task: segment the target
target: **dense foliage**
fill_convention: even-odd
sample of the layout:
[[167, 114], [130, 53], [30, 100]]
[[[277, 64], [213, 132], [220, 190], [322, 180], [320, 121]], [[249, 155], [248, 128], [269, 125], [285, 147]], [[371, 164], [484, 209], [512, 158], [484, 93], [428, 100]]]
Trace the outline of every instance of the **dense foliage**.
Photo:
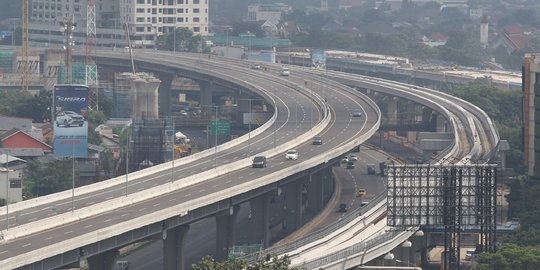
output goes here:
[[38, 95], [33, 95], [29, 92], [19, 91], [6, 91], [4, 92], [0, 92], [0, 114], [18, 117], [29, 118], [36, 122], [44, 122], [49, 120], [51, 115], [50, 113], [50, 109], [52, 102], [52, 94], [48, 91], [40, 91]]
[[289, 268], [291, 261], [287, 256], [277, 258], [277, 256], [268, 255], [259, 259], [255, 264], [248, 264], [245, 260], [232, 259], [221, 261], [217, 261], [209, 256], [205, 256], [199, 263], [192, 265], [192, 270], [240, 270], [238, 269], [247, 270], [301, 270], [298, 268]]
[[46, 163], [43, 163], [37, 160], [29, 160], [23, 174], [23, 193], [24, 200], [35, 197], [42, 196], [70, 189], [72, 186], [73, 179], [76, 183], [79, 177], [76, 170], [74, 176], [72, 173], [72, 159], [67, 159], [63, 160], [52, 160]]

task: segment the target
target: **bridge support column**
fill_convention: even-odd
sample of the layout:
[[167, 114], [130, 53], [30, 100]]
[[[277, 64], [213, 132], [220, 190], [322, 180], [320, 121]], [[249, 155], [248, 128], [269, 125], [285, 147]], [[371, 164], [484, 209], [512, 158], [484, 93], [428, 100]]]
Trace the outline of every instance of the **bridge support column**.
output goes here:
[[163, 269], [184, 270], [184, 243], [185, 237], [189, 229], [189, 225], [182, 225], [177, 227], [169, 229], [164, 232], [163, 247]]
[[213, 84], [212, 82], [198, 81], [200, 88], [200, 104], [203, 106], [211, 105], [213, 104], [212, 100], [213, 93], [212, 88]]
[[436, 123], [436, 131], [439, 132], [446, 132], [447, 130], [446, 123], [446, 119], [443, 115], [439, 114], [437, 114]]
[[158, 74], [158, 76], [161, 81], [161, 83], [159, 87], [159, 96], [158, 101], [159, 99], [159, 115], [162, 116], [170, 115], [171, 113], [171, 89], [172, 81], [174, 80], [175, 76], [171, 74]]
[[[387, 117], [389, 124], [397, 124], [397, 99], [396, 97], [392, 97], [388, 99], [387, 116]], [[389, 135], [394, 135], [397, 133], [394, 131], [389, 131]]]
[[302, 181], [298, 180], [285, 186], [285, 208], [286, 206], [285, 231], [288, 233], [292, 232], [301, 226], [302, 218]]
[[251, 217], [248, 236], [248, 240], [250, 244], [262, 243], [264, 247], [268, 247], [270, 240], [270, 201], [271, 197], [270, 193], [267, 193], [252, 199], [249, 201], [251, 209], [250, 212]]
[[[412, 102], [413, 101], [408, 101], [407, 106], [407, 121], [409, 121], [412, 123], [416, 123], [416, 107], [417, 109], [416, 103]], [[409, 142], [416, 142], [417, 136], [417, 132], [415, 131], [411, 131], [407, 132], [407, 138]]]
[[322, 177], [322, 186], [323, 190], [322, 192], [324, 197], [324, 201], [328, 201], [332, 196], [335, 190], [335, 183], [333, 177], [332, 167], [329, 167], [321, 171]]
[[87, 259], [89, 267], [90, 270], [112, 270], [116, 269], [115, 267], [115, 263], [119, 255], [119, 251], [117, 249], [113, 249], [90, 257]]
[[309, 175], [308, 188], [308, 209], [315, 213], [316, 213], [322, 209], [324, 204], [323, 183], [323, 172], [316, 172], [318, 173], [313, 173]]
[[234, 227], [235, 220], [240, 207], [238, 206], [234, 206], [229, 209], [225, 211], [220, 212], [215, 216], [216, 220], [216, 260], [223, 260], [227, 258], [229, 250], [233, 245], [235, 240]]

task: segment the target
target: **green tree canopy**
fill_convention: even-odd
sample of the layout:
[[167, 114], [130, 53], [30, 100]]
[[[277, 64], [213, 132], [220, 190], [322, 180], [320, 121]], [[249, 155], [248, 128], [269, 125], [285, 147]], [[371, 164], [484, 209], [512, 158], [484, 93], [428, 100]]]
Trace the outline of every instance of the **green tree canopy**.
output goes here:
[[[27, 167], [24, 169], [23, 174], [24, 190], [25, 198], [29, 198], [47, 195], [57, 192], [68, 190], [72, 185], [72, 159], [66, 159], [64, 160], [55, 160], [48, 162], [45, 164], [37, 160], [31, 160], [27, 162]], [[77, 171], [75, 175], [75, 181], [77, 181], [79, 177]]]
[[215, 261], [212, 257], [208, 256], [204, 257], [199, 263], [192, 265], [192, 270], [236, 270], [240, 269], [245, 270], [301, 270], [298, 268], [289, 268], [291, 261], [287, 256], [277, 258], [277, 256], [268, 255], [259, 259], [255, 264], [248, 264], [245, 260], [231, 259], [223, 261]]
[[192, 31], [185, 27], [181, 27], [172, 32], [166, 34], [158, 38], [158, 48], [164, 50], [177, 51], [182, 52], [198, 52], [202, 44], [203, 51], [206, 47], [199, 36], [200, 35], [194, 36]]
[[485, 253], [479, 254], [477, 262], [476, 270], [490, 270], [494, 269], [501, 270], [528, 269], [540, 269], [540, 245], [522, 247], [512, 244], [504, 245], [495, 253]]

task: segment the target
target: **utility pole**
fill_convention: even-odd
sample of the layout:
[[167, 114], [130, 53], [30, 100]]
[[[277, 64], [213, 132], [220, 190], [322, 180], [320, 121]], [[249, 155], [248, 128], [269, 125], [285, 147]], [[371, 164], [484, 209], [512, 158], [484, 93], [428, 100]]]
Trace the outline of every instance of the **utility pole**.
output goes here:
[[21, 75], [21, 86], [23, 91], [28, 91], [28, 75], [29, 71], [28, 70], [28, 0], [22, 0], [22, 52]]
[[71, 84], [72, 82], [72, 46], [74, 45], [73, 36], [73, 31], [76, 25], [76, 24], [72, 15], [71, 17], [65, 17], [63, 22], [62, 23], [64, 35], [64, 48], [66, 51], [65, 59], [66, 71], [66, 83]]

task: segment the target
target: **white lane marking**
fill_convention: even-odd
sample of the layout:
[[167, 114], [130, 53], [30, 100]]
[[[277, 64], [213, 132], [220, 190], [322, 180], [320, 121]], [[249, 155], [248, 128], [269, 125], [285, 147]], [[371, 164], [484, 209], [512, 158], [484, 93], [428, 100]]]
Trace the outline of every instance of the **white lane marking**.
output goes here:
[[70, 234], [74, 232], [72, 231], [68, 231], [64, 233], [64, 234], [68, 235], [66, 234]]
[[32, 218], [32, 219], [27, 220], [29, 221], [33, 221], [38, 219], [36, 218]]
[[94, 226], [91, 224], [84, 227], [86, 229]]
[[106, 223], [107, 223], [113, 220], [111, 219], [107, 219], [103, 222]]
[[154, 204], [153, 207], [156, 207], [160, 205], [160, 203], [156, 203], [158, 204]]
[[122, 214], [121, 217], [124, 217], [130, 214], [126, 213], [124, 214]]
[[48, 240], [52, 239], [52, 237], [46, 237], [48, 238], [43, 239], [47, 241]]
[[191, 193], [184, 195], [184, 197], [188, 197], [191, 196]]
[[250, 172], [249, 174], [250, 176], [254, 174], [254, 172]]
[[[244, 176], [240, 176], [237, 178], [242, 179], [244, 178]], [[230, 181], [226, 183], [228, 183], [231, 181], [229, 180]]]
[[205, 189], [201, 189], [200, 191], [199, 189], [199, 193], [205, 192]]
[[2, 254], [8, 252], [8, 250], [7, 250], [0, 252], [0, 254]]
[[207, 169], [207, 167], [204, 167], [203, 166], [202, 171], [206, 171]]
[[139, 212], [146, 210], [146, 208], [142, 208], [138, 210], [140, 211]]
[[175, 201], [176, 199], [177, 198], [173, 198], [168, 201]]
[[211, 187], [215, 188], [219, 186], [220, 185], [216, 184]]
[[[233, 181], [231, 180], [227, 180], [226, 183], [231, 183]], [[241, 179], [243, 177], [238, 177]]]
[[24, 245], [21, 247], [26, 247], [31, 245], [31, 243], [29, 243]]
[[107, 197], [106, 200], [109, 200], [115, 197], [111, 196], [109, 197]]

